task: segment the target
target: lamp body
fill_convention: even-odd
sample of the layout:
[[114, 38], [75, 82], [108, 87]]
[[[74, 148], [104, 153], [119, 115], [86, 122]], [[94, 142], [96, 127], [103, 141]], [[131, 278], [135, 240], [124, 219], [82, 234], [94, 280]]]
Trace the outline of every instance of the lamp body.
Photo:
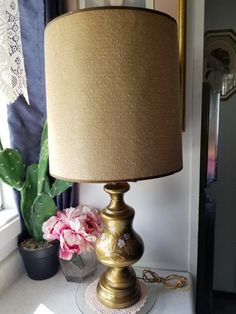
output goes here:
[[114, 184], [107, 184], [104, 189], [111, 196], [111, 202], [102, 212], [102, 216], [105, 228], [102, 234], [97, 240], [95, 250], [98, 260], [108, 267], [101, 277], [97, 287], [97, 295], [101, 302], [108, 307], [113, 308], [122, 308], [130, 306], [138, 301], [140, 297], [140, 287], [134, 271], [131, 266], [139, 260], [143, 254], [144, 248], [143, 242], [139, 235], [133, 230], [132, 224], [134, 216], [134, 209], [129, 206], [124, 202], [123, 194], [130, 189], [128, 183], [118, 183]]
[[[81, 10], [75, 13], [67, 14], [54, 20], [48, 24], [45, 34], [45, 63], [50, 171], [52, 176], [74, 182], [121, 182], [143, 180], [171, 174], [182, 169], [181, 120], [179, 65], [176, 21], [164, 13], [145, 9], [114, 7]], [[97, 294], [102, 303], [111, 308], [124, 308], [134, 303], [140, 298], [140, 287], [131, 265], [140, 259], [144, 249], [142, 240], [133, 229], [134, 210], [123, 202], [123, 193], [129, 189], [125, 182], [105, 185], [105, 190], [111, 195], [111, 201], [108, 207], [104, 209], [102, 215], [105, 226], [104, 232], [96, 243], [96, 254], [99, 260], [109, 267], [100, 279], [97, 289]]]

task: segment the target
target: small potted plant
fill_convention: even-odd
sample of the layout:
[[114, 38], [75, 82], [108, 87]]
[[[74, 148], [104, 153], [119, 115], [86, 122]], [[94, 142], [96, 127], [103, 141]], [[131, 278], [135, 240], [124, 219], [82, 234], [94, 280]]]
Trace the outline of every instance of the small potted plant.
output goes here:
[[68, 281], [78, 282], [82, 281], [85, 277], [93, 273], [96, 269], [96, 259], [93, 250], [95, 242], [102, 232], [103, 226], [99, 210], [85, 205], [80, 205], [75, 208], [68, 208], [63, 211], [57, 211], [57, 213], [44, 222], [42, 229], [44, 239], [48, 241], [53, 241], [58, 240], [60, 244], [59, 255], [62, 270], [65, 276]]
[[60, 194], [70, 187], [73, 183], [54, 179], [49, 176], [48, 171], [48, 147], [47, 124], [46, 122], [41, 136], [40, 153], [38, 164], [32, 164], [27, 167], [26, 172], [22, 156], [18, 150], [9, 148], [3, 149], [2, 145], [0, 140], [0, 179], [4, 182], [20, 192], [20, 205], [21, 215], [28, 233], [29, 237], [19, 242], [19, 248], [28, 276], [33, 279], [39, 280], [48, 278], [54, 275], [58, 270], [59, 264], [57, 256], [58, 243], [49, 243], [43, 239], [42, 226], [43, 222], [56, 213], [57, 209], [54, 199], [55, 196]]

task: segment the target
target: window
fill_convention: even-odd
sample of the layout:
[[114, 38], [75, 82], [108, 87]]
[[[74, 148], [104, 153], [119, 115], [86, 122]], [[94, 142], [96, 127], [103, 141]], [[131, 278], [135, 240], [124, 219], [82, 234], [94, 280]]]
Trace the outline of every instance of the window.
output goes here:
[[[9, 142], [9, 131], [7, 123], [7, 111], [6, 100], [3, 94], [1, 92], [0, 94], [0, 137], [3, 147], [9, 147], [10, 143]], [[0, 181], [0, 210], [1, 210], [6, 207], [10, 207], [14, 206], [12, 200], [12, 194], [11, 190], [7, 187]], [[9, 200], [11, 201], [9, 203], [8, 199]], [[4, 197], [5, 194], [5, 199]]]
[[1, 211], [4, 207], [3, 200], [2, 189], [2, 185], [0, 181], [0, 209]]
[[[17, 246], [17, 237], [21, 230], [20, 221], [17, 209], [15, 203], [12, 188], [0, 181], [0, 262], [10, 254]], [[4, 98], [0, 93], [0, 136], [3, 147], [9, 147], [9, 132], [7, 122], [7, 107]]]

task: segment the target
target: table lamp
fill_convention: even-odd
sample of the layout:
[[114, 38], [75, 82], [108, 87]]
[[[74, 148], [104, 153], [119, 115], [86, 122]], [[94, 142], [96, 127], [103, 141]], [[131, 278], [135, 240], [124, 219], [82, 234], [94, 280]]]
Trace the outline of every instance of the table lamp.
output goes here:
[[50, 168], [51, 176], [76, 182], [106, 183], [104, 190], [109, 193], [111, 198], [110, 204], [102, 212], [104, 230], [96, 244], [95, 250], [98, 260], [109, 268], [101, 275], [97, 288], [97, 298], [108, 308], [124, 308], [130, 306], [140, 299], [140, 285], [131, 266], [141, 258], [144, 250], [143, 242], [132, 226], [135, 211], [123, 201], [123, 195], [129, 188], [128, 181], [146, 180], [175, 173], [182, 168], [181, 123], [177, 29], [176, 21], [164, 13], [151, 10], [125, 7], [102, 7], [104, 8], [87, 9], [67, 14], [55, 19], [47, 26], [45, 34], [45, 62]]

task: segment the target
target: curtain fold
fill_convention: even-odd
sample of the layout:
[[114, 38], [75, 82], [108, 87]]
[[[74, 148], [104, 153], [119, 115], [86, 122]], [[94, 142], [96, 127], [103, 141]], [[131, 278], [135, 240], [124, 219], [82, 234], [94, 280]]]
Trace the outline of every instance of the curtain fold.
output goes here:
[[[56, 197], [57, 207], [61, 210], [65, 208], [77, 206], [78, 202], [78, 186], [79, 185], [75, 184], [73, 186], [60, 195]], [[50, 22], [51, 20], [60, 15], [65, 13], [67, 10], [67, 8], [65, 4], [65, 1], [61, 0], [57, 0], [51, 1], [44, 0], [45, 10], [45, 22], [46, 24]]]
[[54, 0], [52, 1], [44, 0], [45, 12], [45, 22], [46, 24], [56, 17], [64, 13], [65, 12], [64, 5], [64, 1], [62, 0]]

